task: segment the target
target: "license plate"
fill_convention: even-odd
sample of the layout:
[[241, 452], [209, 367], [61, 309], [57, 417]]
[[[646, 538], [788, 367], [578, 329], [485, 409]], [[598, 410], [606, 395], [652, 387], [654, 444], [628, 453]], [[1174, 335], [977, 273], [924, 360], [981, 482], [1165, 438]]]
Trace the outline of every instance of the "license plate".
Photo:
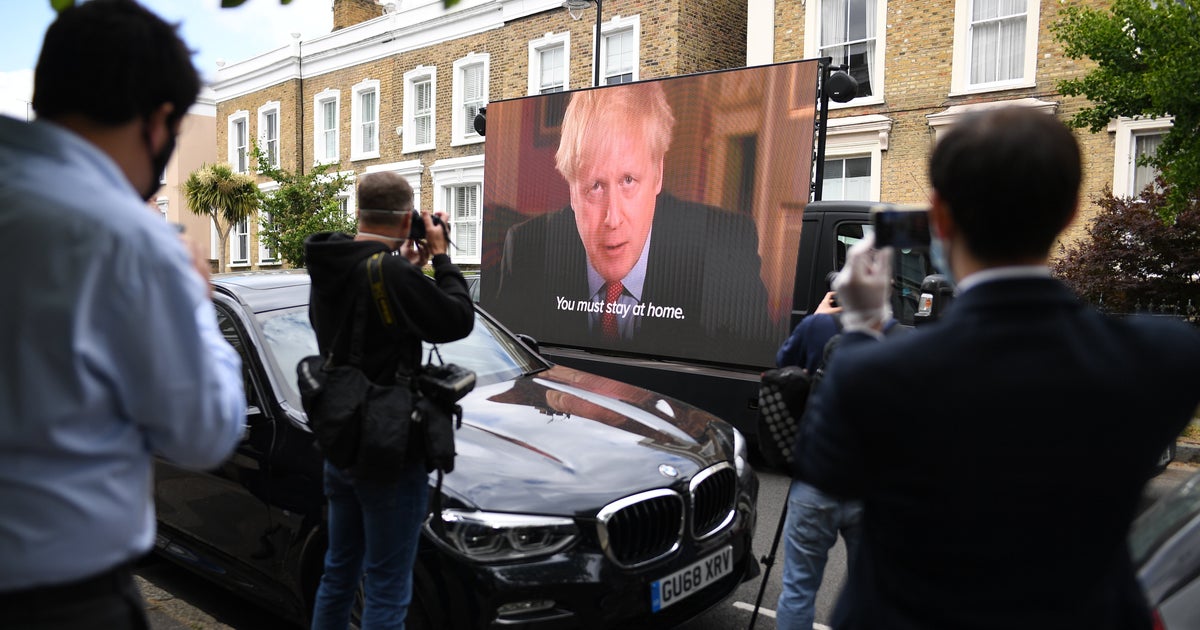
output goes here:
[[717, 552], [665, 577], [658, 579], [650, 584], [651, 607], [653, 611], [657, 612], [693, 594], [730, 573], [733, 567], [732, 546], [727, 546]]

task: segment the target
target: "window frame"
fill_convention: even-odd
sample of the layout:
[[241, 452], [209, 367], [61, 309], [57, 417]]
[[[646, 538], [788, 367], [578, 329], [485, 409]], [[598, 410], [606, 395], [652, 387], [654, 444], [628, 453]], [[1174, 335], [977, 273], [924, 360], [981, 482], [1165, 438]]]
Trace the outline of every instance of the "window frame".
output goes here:
[[973, 40], [971, 34], [973, 0], [955, 0], [954, 34], [953, 43], [950, 96], [980, 93], [1036, 87], [1037, 52], [1040, 23], [1041, 0], [1026, 0], [1026, 23], [1023, 67], [1022, 76], [1012, 79], [975, 84], [971, 83], [970, 75], [972, 63], [971, 49]]
[[[435, 149], [437, 133], [437, 88], [436, 67], [430, 66], [420, 66], [404, 73], [403, 129], [401, 154]], [[430, 86], [431, 101], [430, 106], [430, 129], [429, 142], [418, 143], [416, 123], [417, 106], [416, 99], [416, 85], [427, 81]]]
[[[829, 120], [826, 141], [825, 160], [861, 157], [870, 157], [870, 201], [880, 201], [882, 173], [882, 153], [888, 149], [892, 120], [882, 115], [869, 115], [833, 118]], [[821, 196], [824, 198], [824, 187]]]
[[1114, 134], [1114, 161], [1112, 185], [1113, 194], [1119, 197], [1136, 198], [1141, 192], [1133, 190], [1136, 165], [1135, 143], [1137, 136], [1162, 133], [1167, 133], [1173, 126], [1173, 117], [1147, 118], [1129, 118], [1123, 117], [1109, 122], [1108, 131]]
[[490, 54], [472, 52], [453, 62], [452, 118], [451, 146], [458, 146], [483, 143], [485, 138], [472, 129], [468, 132], [466, 126], [474, 121], [466, 121], [467, 115], [465, 109], [468, 105], [465, 92], [466, 87], [465, 76], [466, 71], [475, 67], [481, 67], [482, 73], [482, 95], [479, 100], [482, 108], [488, 103], [490, 83]]
[[[231, 225], [229, 235], [229, 267], [247, 267], [251, 265], [250, 254], [250, 240], [249, 217], [246, 218]], [[238, 251], [243, 249], [240, 239], [245, 236], [245, 242], [244, 251]], [[235, 255], [241, 253], [240, 257]]]
[[[872, 62], [874, 70], [871, 77], [872, 95], [857, 97], [846, 103], [829, 102], [830, 110], [867, 105], [882, 104], [884, 100], [886, 79], [887, 13], [887, 0], [876, 0], [875, 15], [875, 52]], [[804, 48], [806, 58], [817, 58], [822, 45], [820, 40], [822, 8], [827, 2], [842, 1], [847, 0], [810, 0], [809, 9], [805, 13], [805, 35]]]
[[640, 81], [640, 15], [625, 17], [617, 16], [601, 25], [600, 51], [593, 51], [593, 55], [600, 54], [600, 85], [609, 85], [608, 79], [613, 76], [610, 72], [608, 57], [610, 38], [627, 33], [631, 33], [632, 39], [632, 67], [630, 71], [632, 75], [630, 82]]
[[[871, 154], [859, 154], [831, 155], [827, 153], [825, 157], [825, 167], [823, 171], [822, 199], [829, 201], [878, 201], [878, 195], [871, 195], [870, 191], [873, 181], [871, 174], [874, 164]], [[837, 181], [842, 181], [842, 195], [835, 198], [829, 195], [830, 189], [829, 184], [831, 180], [829, 167], [831, 162], [841, 161], [843, 165], [852, 160], [867, 160], [867, 198], [853, 198], [845, 196], [845, 183], [848, 178], [844, 173]]]
[[[259, 266], [276, 266], [282, 264], [282, 260], [280, 260], [275, 252], [263, 244], [261, 238], [264, 222], [269, 218], [270, 214], [260, 208], [256, 214], [257, 218], [256, 232], [254, 238], [257, 245], [257, 254]], [[279, 190], [279, 182], [269, 181], [259, 185], [260, 192], [269, 193]]]
[[559, 33], [547, 33], [540, 38], [528, 42], [528, 65], [529, 69], [527, 91], [528, 96], [542, 94], [545, 87], [541, 82], [542, 66], [542, 54], [552, 49], [561, 49], [563, 53], [563, 59], [561, 91], [568, 91], [570, 84], [570, 31]]
[[[340, 90], [326, 89], [315, 95], [313, 100], [314, 138], [314, 165], [318, 166], [324, 164], [340, 164]], [[323, 127], [324, 121], [323, 111], [325, 103], [333, 102], [335, 112], [333, 132], [334, 144], [333, 158], [326, 157], [328, 146], [326, 136], [330, 129]]]
[[[454, 221], [453, 209], [447, 207], [447, 190], [455, 187], [473, 185], [478, 187], [479, 195], [478, 220], [471, 222], [477, 224], [476, 233], [477, 237], [476, 244], [477, 251], [473, 254], [463, 252], [452, 247], [450, 252], [456, 263], [463, 264], [480, 264], [482, 249], [482, 206], [484, 163], [484, 155], [478, 155], [438, 160], [429, 167], [433, 191], [433, 212], [445, 212], [453, 225]], [[452, 229], [451, 234], [462, 233], [458, 230]]]
[[338, 192], [337, 198], [340, 200], [345, 200], [345, 213], [352, 220], [357, 220], [357, 183], [358, 173], [352, 169], [347, 171], [328, 172], [318, 178], [319, 182], [329, 182], [339, 176], [346, 176], [346, 186]]
[[422, 209], [421, 202], [421, 193], [422, 177], [425, 167], [419, 159], [373, 165], [366, 168], [364, 174], [376, 172], [383, 172], [387, 171], [394, 172], [404, 177], [410, 185], [413, 191], [413, 208], [418, 210]]
[[[280, 167], [281, 153], [280, 120], [280, 101], [271, 101], [266, 103], [258, 109], [258, 140], [260, 148], [268, 159], [269, 165], [276, 168]], [[274, 132], [274, 155], [272, 160], [269, 145], [271, 132]], [[267, 123], [267, 118], [274, 114], [274, 122], [273, 126]]]
[[[379, 158], [380, 154], [380, 114], [382, 110], [381, 103], [380, 80], [368, 79], [352, 86], [351, 91], [352, 96], [351, 113], [351, 161]], [[369, 93], [373, 93], [375, 98], [373, 116], [373, 121], [364, 121], [364, 114], [362, 110], [362, 96]], [[367, 124], [374, 124], [371, 134], [374, 145], [372, 150], [364, 150], [364, 138], [363, 127]]]
[[935, 144], [963, 116], [975, 112], [1001, 107], [1015, 106], [1032, 108], [1048, 115], [1057, 115], [1058, 103], [1033, 97], [1023, 97], [1025, 98], [989, 101], [950, 106], [940, 112], [925, 115], [927, 123], [934, 135]]
[[[237, 110], [227, 118], [227, 161], [235, 173], [247, 173], [249, 169], [250, 152], [249, 147], [250, 138], [249, 117], [249, 110]], [[244, 131], [243, 145], [236, 144], [237, 136], [236, 129], [240, 123]]]

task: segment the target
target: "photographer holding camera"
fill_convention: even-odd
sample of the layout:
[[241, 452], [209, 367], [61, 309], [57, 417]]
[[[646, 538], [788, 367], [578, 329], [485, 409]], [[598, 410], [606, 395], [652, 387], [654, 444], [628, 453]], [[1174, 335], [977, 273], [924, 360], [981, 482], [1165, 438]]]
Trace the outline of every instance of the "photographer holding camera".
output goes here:
[[[366, 297], [362, 370], [374, 383], [389, 384], [398, 373], [413, 374], [421, 364], [422, 341], [434, 343], [454, 341], [470, 334], [474, 321], [474, 310], [463, 275], [447, 254], [449, 229], [443, 214], [422, 214], [413, 209], [413, 189], [401, 175], [390, 172], [375, 172], [358, 178], [358, 235], [325, 232], [309, 236], [304, 250], [312, 283], [309, 313], [322, 356], [332, 350], [334, 362], [345, 363], [350, 351], [350, 327], [356, 305]], [[347, 629], [356, 589], [365, 570], [365, 601], [361, 626], [367, 628], [402, 628], [412, 594], [412, 574], [421, 526], [428, 509], [428, 484], [426, 463], [415, 457], [397, 482], [387, 483], [357, 479], [349, 472], [325, 463], [325, 492], [328, 499], [328, 551], [313, 614], [312, 629]], [[385, 323], [368, 292], [366, 260], [377, 253], [392, 251], [381, 260], [384, 297], [397, 322]], [[421, 270], [430, 260], [434, 270], [433, 282]]]

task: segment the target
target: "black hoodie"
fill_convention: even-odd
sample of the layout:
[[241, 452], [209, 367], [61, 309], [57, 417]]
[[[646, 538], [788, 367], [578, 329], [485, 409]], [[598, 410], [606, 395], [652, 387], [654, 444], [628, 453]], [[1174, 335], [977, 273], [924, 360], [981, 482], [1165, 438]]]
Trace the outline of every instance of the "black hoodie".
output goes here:
[[[357, 299], [366, 299], [362, 370], [373, 382], [388, 384], [399, 365], [410, 371], [421, 363], [421, 341], [440, 343], [461, 339], [471, 332], [474, 322], [474, 308], [461, 272], [446, 253], [431, 258], [435, 274], [433, 281], [401, 255], [390, 255], [390, 249], [378, 241], [355, 241], [351, 235], [335, 232], [320, 232], [305, 240], [305, 253], [311, 284], [309, 314], [321, 353], [325, 354], [337, 340], [337, 347], [333, 348], [335, 363], [344, 363], [349, 355], [353, 309]], [[389, 304], [399, 323], [392, 328], [385, 327], [369, 295], [366, 260], [377, 252], [384, 252], [382, 271]]]

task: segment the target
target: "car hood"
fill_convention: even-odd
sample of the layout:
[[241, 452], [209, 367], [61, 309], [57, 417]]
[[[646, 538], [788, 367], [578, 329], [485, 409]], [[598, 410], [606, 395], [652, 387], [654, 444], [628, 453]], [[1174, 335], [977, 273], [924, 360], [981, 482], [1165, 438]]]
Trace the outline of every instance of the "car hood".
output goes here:
[[474, 508], [511, 512], [571, 515], [594, 511], [611, 501], [647, 489], [671, 486], [689, 478], [696, 472], [716, 462], [732, 460], [734, 447], [715, 416], [679, 401], [627, 384], [559, 366], [510, 381], [481, 386], [461, 401], [464, 421], [456, 436], [455, 469], [444, 478], [444, 492]]

